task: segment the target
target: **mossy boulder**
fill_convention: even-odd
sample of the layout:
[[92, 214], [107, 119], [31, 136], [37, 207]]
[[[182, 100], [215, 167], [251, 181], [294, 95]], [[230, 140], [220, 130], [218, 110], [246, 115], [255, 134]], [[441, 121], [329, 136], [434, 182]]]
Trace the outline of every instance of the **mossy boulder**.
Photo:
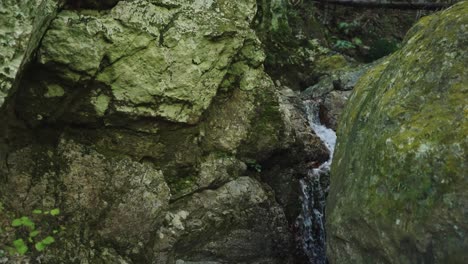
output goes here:
[[467, 152], [468, 146], [468, 117], [466, 109], [468, 80], [466, 76], [468, 35], [468, 2], [462, 2], [446, 10], [424, 18], [412, 28], [405, 39], [403, 48], [367, 72], [358, 82], [338, 126], [338, 141], [331, 172], [331, 185], [327, 208], [328, 256], [332, 263], [464, 263], [468, 257], [468, 216]]

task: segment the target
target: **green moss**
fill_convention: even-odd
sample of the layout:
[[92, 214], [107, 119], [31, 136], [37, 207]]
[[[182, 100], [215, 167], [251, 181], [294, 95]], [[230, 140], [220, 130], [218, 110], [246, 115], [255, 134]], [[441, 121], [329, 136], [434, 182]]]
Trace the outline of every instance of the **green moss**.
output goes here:
[[172, 196], [176, 197], [180, 197], [182, 195], [190, 193], [197, 189], [197, 176], [195, 175], [187, 175], [183, 177], [166, 177], [167, 183], [171, 191]]
[[54, 97], [60, 97], [64, 95], [65, 94], [64, 89], [60, 86], [56, 84], [52, 84], [47, 86], [47, 91], [45, 95], [43, 95], [47, 98]]
[[[447, 235], [461, 243], [459, 237], [454, 235], [453, 226], [463, 226], [462, 206], [468, 187], [465, 180], [466, 174], [467, 128], [466, 95], [468, 84], [464, 68], [468, 54], [463, 48], [466, 34], [462, 25], [468, 23], [466, 16], [462, 18], [460, 14], [468, 12], [468, 4], [464, 3], [422, 21], [408, 35], [403, 48], [385, 59], [360, 79], [340, 121], [337, 146], [332, 167], [330, 196], [328, 206], [328, 220], [331, 237], [340, 236], [343, 240], [331, 240], [336, 245], [344, 245], [343, 241], [358, 241], [363, 245], [373, 239], [378, 242], [377, 248], [391, 263], [401, 259], [391, 252], [401, 252], [391, 244], [410, 239], [413, 247], [422, 247], [416, 241], [430, 233], [432, 237], [426, 243], [431, 243], [431, 251], [441, 259], [447, 258], [447, 252], [459, 248], [446, 248], [445, 240]], [[348, 230], [346, 234], [339, 232], [343, 226], [363, 226], [369, 230], [377, 230], [371, 239], [358, 231]], [[459, 200], [448, 207], [443, 199], [455, 194]], [[404, 256], [407, 261], [420, 258], [417, 251]], [[354, 254], [361, 254], [370, 248], [363, 246]]]
[[336, 70], [342, 69], [348, 66], [349, 66], [349, 64], [345, 57], [339, 54], [334, 54], [336, 55], [328, 56], [323, 56], [319, 58], [315, 65], [315, 66], [319, 72], [330, 72]]
[[279, 109], [279, 105], [271, 91], [265, 90], [261, 90], [256, 98], [258, 106], [252, 121], [251, 122], [252, 126], [249, 135], [245, 142], [241, 145], [241, 149], [239, 155], [247, 157], [251, 159], [261, 161], [265, 159], [270, 155], [272, 150], [278, 148], [284, 130], [281, 113]]
[[98, 116], [104, 116], [105, 113], [108, 107], [110, 102], [110, 98], [106, 95], [102, 94], [98, 96], [91, 99], [93, 100], [91, 101], [94, 105], [96, 112]]

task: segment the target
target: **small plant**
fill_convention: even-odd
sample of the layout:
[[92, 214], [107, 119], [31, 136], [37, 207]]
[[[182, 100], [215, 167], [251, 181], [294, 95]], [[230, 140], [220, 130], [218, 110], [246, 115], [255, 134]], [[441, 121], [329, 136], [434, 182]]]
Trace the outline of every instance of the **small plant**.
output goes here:
[[259, 173], [262, 171], [262, 167], [259, 163], [258, 164], [256, 160], [250, 159], [246, 161], [246, 164], [248, 168], [255, 171]]
[[363, 44], [363, 43], [361, 39], [357, 37], [355, 37], [352, 39], [352, 43], [356, 46], [362, 46]]
[[336, 49], [344, 50], [348, 49], [352, 49], [356, 47], [352, 42], [345, 40], [337, 40], [333, 47]]
[[342, 22], [338, 23], [338, 29], [343, 32], [343, 33], [348, 34], [353, 30], [359, 28], [360, 25], [359, 22], [354, 20], [350, 23], [346, 22]]
[[[26, 216], [22, 216], [11, 221], [10, 226], [5, 228], [5, 231], [0, 227], [0, 235], [4, 232], [8, 231], [14, 233], [8, 237], [13, 237], [13, 240], [10, 245], [0, 250], [0, 256], [8, 254], [12, 256], [16, 255], [23, 256], [32, 251], [41, 252], [56, 241], [53, 236], [64, 230], [64, 227], [60, 226], [59, 228], [53, 228], [54, 226], [58, 226], [56, 219], [61, 213], [59, 207], [48, 211], [37, 209], [32, 211], [32, 217]], [[3, 210], [0, 203], [0, 212]], [[34, 220], [30, 218], [35, 218]]]

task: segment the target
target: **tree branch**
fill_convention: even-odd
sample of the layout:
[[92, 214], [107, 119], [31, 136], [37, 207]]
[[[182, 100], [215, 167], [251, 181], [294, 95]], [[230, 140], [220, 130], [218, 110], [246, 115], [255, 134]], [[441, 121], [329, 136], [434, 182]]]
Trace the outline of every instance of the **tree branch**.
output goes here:
[[418, 10], [436, 10], [446, 8], [452, 5], [458, 1], [435, 2], [423, 1], [403, 1], [381, 0], [325, 0], [319, 1], [313, 0], [316, 2], [323, 4], [339, 5], [346, 6], [364, 8], [384, 8], [395, 9]]

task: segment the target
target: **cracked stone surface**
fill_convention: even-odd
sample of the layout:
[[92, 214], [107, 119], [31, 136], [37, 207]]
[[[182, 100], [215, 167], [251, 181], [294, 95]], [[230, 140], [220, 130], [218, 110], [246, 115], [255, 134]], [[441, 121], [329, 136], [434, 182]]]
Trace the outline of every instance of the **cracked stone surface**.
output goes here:
[[[210, 104], [226, 74], [234, 56], [239, 52], [247, 38], [252, 38], [253, 33], [249, 26], [255, 14], [255, 1], [246, 1], [236, 4], [223, 1], [216, 3], [212, 1], [185, 1], [171, 4], [140, 0], [138, 1], [121, 1], [108, 12], [67, 10], [61, 12], [53, 22], [44, 38], [42, 45], [38, 53], [39, 62], [49, 70], [57, 73], [57, 81], [43, 80], [43, 89], [48, 91], [55, 86], [60, 86], [65, 92], [62, 99], [71, 97], [70, 93], [78, 93], [94, 86], [101, 86], [101, 96], [107, 97], [99, 99], [99, 95], [91, 95], [85, 103], [93, 106], [98, 115], [124, 115], [132, 118], [145, 117], [158, 117], [171, 121], [193, 124], [197, 123], [202, 113]], [[43, 113], [42, 118], [49, 119], [48, 113]]]
[[2, 0], [0, 3], [0, 107], [4, 104], [5, 98], [11, 94], [18, 84], [18, 80], [26, 64], [31, 60], [32, 56], [45, 32], [50, 22], [54, 17], [58, 8], [58, 1], [54, 0], [27, 0], [23, 1], [9, 0]]

